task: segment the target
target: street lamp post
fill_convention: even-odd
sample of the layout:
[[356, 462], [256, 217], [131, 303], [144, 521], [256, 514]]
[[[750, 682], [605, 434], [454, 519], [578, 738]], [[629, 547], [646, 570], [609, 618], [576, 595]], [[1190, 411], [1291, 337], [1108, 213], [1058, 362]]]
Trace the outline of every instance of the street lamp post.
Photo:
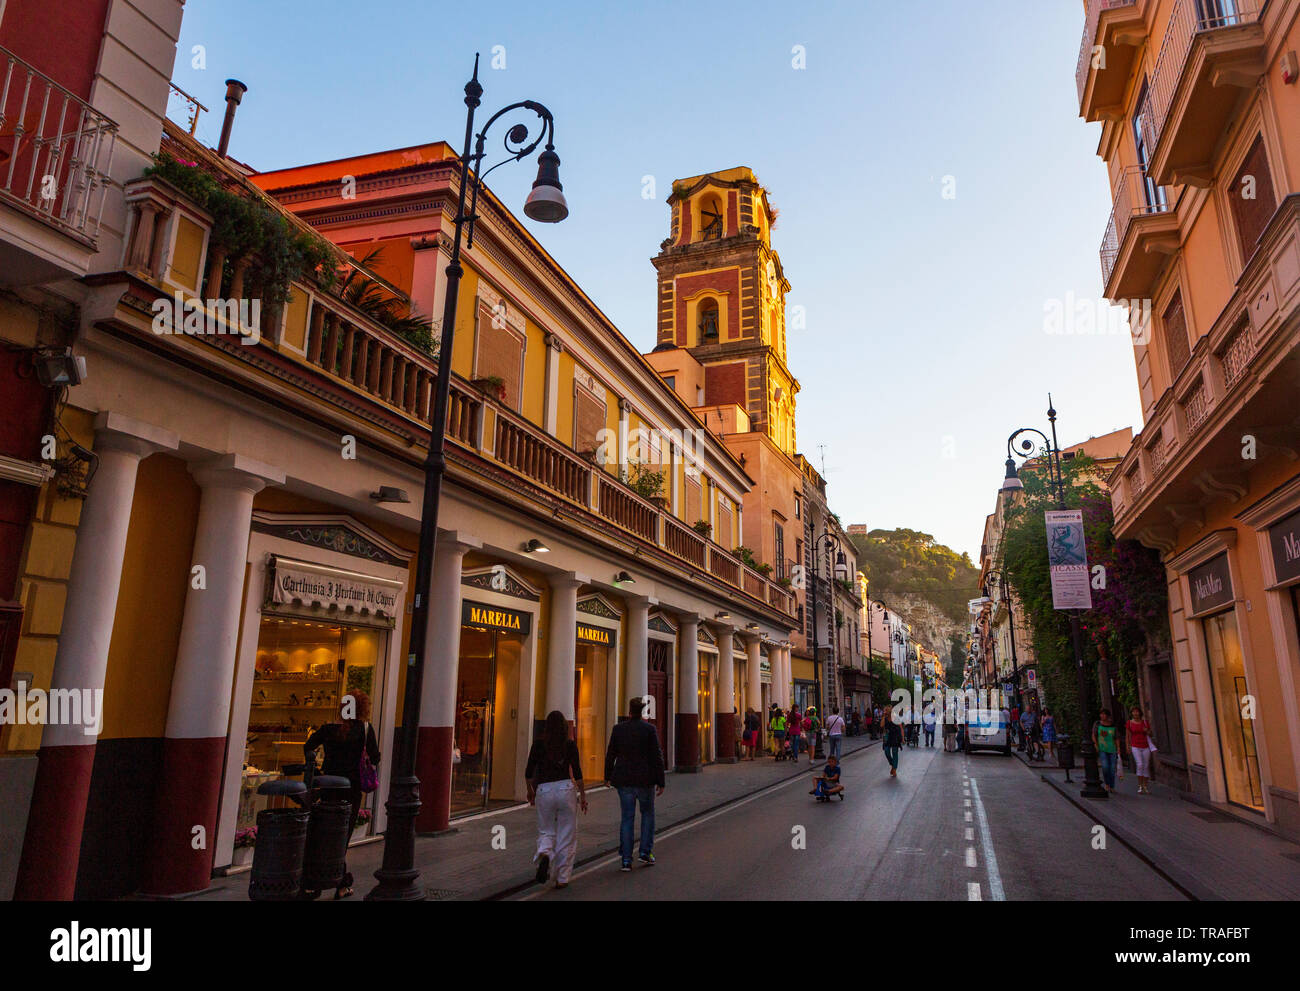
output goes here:
[[[847, 580], [848, 570], [847, 561], [838, 537], [827, 525], [822, 534], [815, 539], [813, 547], [813, 564], [811, 606], [812, 614], [812, 649], [814, 665], [820, 662], [819, 645], [819, 634], [817, 620], [817, 565], [819, 560], [823, 541], [827, 542], [828, 549], [834, 546], [837, 550], [834, 566], [835, 577]], [[830, 586], [829, 619], [828, 625], [832, 642], [832, 655], [828, 665], [827, 691], [830, 698], [836, 698], [835, 668], [838, 660], [835, 656], [834, 609], [834, 586], [833, 581]]]
[[[458, 291], [463, 270], [460, 262], [462, 235], [467, 229], [469, 248], [473, 243], [473, 228], [478, 192], [486, 173], [480, 172], [488, 129], [504, 114], [517, 110], [530, 110], [541, 119], [541, 133], [530, 142], [528, 127], [521, 123], [511, 127], [503, 140], [508, 157], [488, 170], [528, 157], [546, 138], [546, 147], [538, 156], [538, 175], [524, 206], [524, 214], [537, 222], [556, 223], [569, 214], [558, 175], [559, 158], [554, 149], [554, 124], [551, 112], [538, 102], [524, 101], [509, 105], [492, 116], [476, 137], [473, 153], [474, 119], [483, 91], [477, 77], [478, 57], [476, 53], [473, 76], [464, 89], [467, 114], [452, 250], [446, 270], [447, 284], [439, 347], [438, 369], [430, 417], [430, 435], [425, 463], [421, 522], [409, 639], [401, 737], [395, 751], [394, 769], [386, 803], [388, 817], [382, 866], [374, 875], [379, 883], [367, 896], [367, 900], [412, 901], [425, 898], [414, 863], [415, 822], [421, 806], [418, 778], [415, 773], [423, 675], [428, 645], [427, 626], [441, 487], [445, 466], [444, 447]], [[467, 191], [472, 193], [468, 215], [465, 208]]]
[[870, 682], [871, 704], [873, 708], [877, 703], [874, 669], [874, 658], [872, 640], [872, 628], [873, 624], [872, 609], [878, 606], [882, 612], [882, 623], [888, 622], [888, 606], [883, 600], [872, 600], [868, 597], [868, 669]]
[[[1008, 495], [1023, 488], [1016, 468], [1015, 457], [1027, 459], [1033, 449], [1033, 441], [1026, 437], [1019, 443], [1019, 451], [1015, 450], [1017, 438], [1025, 434], [1035, 434], [1042, 439], [1046, 448], [1050, 490], [1055, 494], [1058, 510], [1067, 509], [1061, 454], [1056, 434], [1056, 413], [1049, 394], [1049, 408], [1047, 412], [1050, 424], [1051, 437], [1034, 428], [1019, 428], [1009, 436], [1007, 443], [1006, 475], [1001, 492]], [[1092, 720], [1088, 705], [1089, 691], [1089, 680], [1084, 669], [1081, 626], [1077, 610], [1069, 610], [1072, 646], [1075, 660], [1080, 713], [1082, 721], [1079, 751], [1084, 763], [1085, 783], [1080, 793], [1082, 797], [1106, 799], [1109, 793], [1101, 786], [1098, 768], [1098, 756], [1089, 731]]]

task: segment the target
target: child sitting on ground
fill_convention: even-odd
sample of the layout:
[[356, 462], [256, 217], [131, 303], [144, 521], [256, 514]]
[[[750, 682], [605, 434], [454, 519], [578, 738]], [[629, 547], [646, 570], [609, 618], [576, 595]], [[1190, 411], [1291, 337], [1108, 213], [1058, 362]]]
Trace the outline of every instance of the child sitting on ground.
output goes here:
[[820, 801], [826, 801], [832, 796], [843, 791], [843, 787], [840, 783], [840, 771], [838, 758], [831, 754], [822, 770], [822, 774], [816, 777], [814, 789], [810, 793]]

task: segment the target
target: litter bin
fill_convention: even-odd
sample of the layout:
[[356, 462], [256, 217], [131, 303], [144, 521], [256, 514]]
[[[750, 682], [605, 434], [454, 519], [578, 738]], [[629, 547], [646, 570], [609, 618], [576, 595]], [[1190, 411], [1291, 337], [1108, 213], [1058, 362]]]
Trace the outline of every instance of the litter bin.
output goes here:
[[1070, 770], [1075, 769], [1073, 744], [1068, 737], [1062, 736], [1058, 740], [1056, 746], [1058, 758], [1058, 765], [1061, 769]]
[[[256, 816], [257, 838], [250, 874], [249, 899], [255, 901], [285, 901], [298, 899], [302, 881], [305, 843], [308, 829], [309, 811], [301, 807], [263, 809]], [[258, 789], [258, 794], [282, 797], [301, 804], [308, 789], [304, 782], [282, 779], [263, 783]]]
[[302, 889], [306, 897], [315, 898], [322, 890], [343, 886], [346, 871], [346, 853], [349, 841], [352, 809], [350, 801], [343, 797], [350, 788], [349, 779], [339, 776], [318, 776], [311, 782], [321, 797], [311, 805], [306, 835], [302, 872]]

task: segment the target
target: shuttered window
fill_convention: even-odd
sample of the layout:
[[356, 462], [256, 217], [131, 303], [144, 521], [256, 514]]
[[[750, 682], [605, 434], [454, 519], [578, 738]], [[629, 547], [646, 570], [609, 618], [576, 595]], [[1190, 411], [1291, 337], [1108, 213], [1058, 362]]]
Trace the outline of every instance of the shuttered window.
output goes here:
[[1253, 256], [1260, 237], [1276, 210], [1276, 199], [1270, 170], [1262, 136], [1257, 136], [1237, 175], [1229, 196], [1240, 245], [1243, 265]]
[[1162, 316], [1162, 322], [1167, 355], [1169, 361], [1171, 380], [1176, 379], [1190, 357], [1190, 351], [1184, 310], [1180, 291], [1176, 293]]
[[476, 339], [475, 378], [498, 378], [503, 382], [505, 404], [518, 412], [522, 404], [522, 390], [524, 339], [519, 333], [499, 319], [494, 320], [493, 312], [485, 304], [481, 304], [478, 311], [478, 322]]

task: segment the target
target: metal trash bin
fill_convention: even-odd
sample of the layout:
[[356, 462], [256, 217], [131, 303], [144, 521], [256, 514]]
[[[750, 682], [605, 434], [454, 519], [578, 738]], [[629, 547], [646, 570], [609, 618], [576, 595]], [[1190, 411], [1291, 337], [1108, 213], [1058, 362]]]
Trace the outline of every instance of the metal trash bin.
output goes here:
[[1067, 771], [1075, 769], [1073, 744], [1068, 737], [1063, 736], [1058, 739], [1056, 746], [1058, 758], [1058, 767]]
[[345, 777], [316, 775], [313, 780], [314, 787], [320, 790], [321, 798], [312, 804], [307, 829], [302, 874], [302, 889], [307, 897], [315, 897], [321, 890], [343, 886], [346, 875], [346, 854], [350, 837], [352, 807], [350, 801], [337, 797], [351, 788], [351, 782]]
[[[250, 873], [249, 898], [254, 901], [284, 901], [297, 899], [301, 890], [305, 844], [308, 829], [309, 813], [305, 807], [263, 809], [256, 816], [257, 836]], [[258, 794], [285, 797], [301, 804], [308, 788], [303, 782], [282, 779], [263, 783], [258, 789]]]

